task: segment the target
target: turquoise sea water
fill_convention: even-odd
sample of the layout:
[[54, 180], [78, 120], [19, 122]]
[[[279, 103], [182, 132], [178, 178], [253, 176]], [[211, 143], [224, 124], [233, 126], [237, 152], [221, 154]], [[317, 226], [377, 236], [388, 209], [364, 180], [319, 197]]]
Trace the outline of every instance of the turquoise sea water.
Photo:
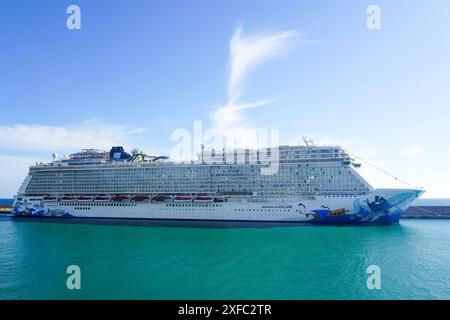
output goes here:
[[[399, 225], [383, 226], [284, 226], [256, 227], [252, 226], [182, 225], [162, 226], [140, 222], [126, 223], [85, 221], [81, 223], [1, 217], [0, 222], [0, 299], [450, 299], [450, 220], [402, 220]], [[66, 267], [77, 264], [81, 269], [81, 290], [68, 290], [66, 286]], [[370, 265], [378, 265], [381, 269], [381, 290], [369, 290], [366, 285], [367, 275], [366, 268]]]

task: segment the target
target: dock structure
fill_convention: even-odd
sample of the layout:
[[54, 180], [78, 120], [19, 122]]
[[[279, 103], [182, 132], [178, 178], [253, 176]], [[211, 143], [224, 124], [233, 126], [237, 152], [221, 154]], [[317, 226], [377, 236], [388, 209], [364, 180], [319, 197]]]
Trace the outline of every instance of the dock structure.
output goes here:
[[412, 206], [407, 209], [401, 216], [401, 218], [406, 219], [412, 219], [416, 218], [425, 219], [450, 219], [450, 206], [430, 205], [422, 205], [418, 206]]
[[0, 214], [7, 214], [11, 213], [11, 211], [13, 203], [13, 199], [0, 199]]

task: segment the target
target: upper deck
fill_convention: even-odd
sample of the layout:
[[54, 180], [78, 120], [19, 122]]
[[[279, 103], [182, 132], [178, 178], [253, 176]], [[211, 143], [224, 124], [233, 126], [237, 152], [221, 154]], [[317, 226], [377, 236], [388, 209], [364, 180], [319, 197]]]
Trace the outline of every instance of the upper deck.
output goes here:
[[[165, 157], [139, 157], [135, 154], [129, 157], [120, 157], [106, 160], [72, 159], [55, 160], [48, 164], [41, 164], [31, 167], [28, 177], [19, 191], [22, 194], [38, 195], [129, 194], [149, 193], [153, 194], [164, 193], [176, 194], [197, 193], [218, 194], [231, 193], [256, 194], [263, 197], [278, 198], [298, 196], [304, 194], [345, 195], [364, 194], [370, 191], [371, 187], [352, 167], [353, 160], [340, 147], [299, 147], [284, 146], [277, 148], [273, 148], [256, 151], [241, 149], [226, 155], [210, 152], [208, 156], [204, 151], [197, 162], [171, 162]], [[263, 171], [268, 168], [272, 169], [268, 174]]]
[[199, 155], [197, 161], [178, 161], [180, 162], [169, 161], [167, 157], [150, 157], [142, 153], [136, 153], [132, 156], [128, 154], [121, 154], [114, 156], [113, 149], [122, 147], [114, 147], [110, 153], [93, 149], [86, 149], [81, 152], [67, 156], [63, 159], [59, 160], [54, 157], [54, 161], [47, 163], [39, 163], [29, 168], [34, 171], [45, 171], [71, 169], [69, 170], [80, 169], [80, 170], [89, 169], [126, 168], [181, 166], [212, 165], [266, 165], [288, 163], [308, 163], [331, 162], [341, 162], [345, 165], [353, 165], [355, 168], [360, 166], [341, 148], [337, 146], [308, 147], [306, 146], [278, 146], [280, 147], [267, 148], [255, 150], [249, 149], [235, 149], [230, 151], [210, 149], [205, 150]]

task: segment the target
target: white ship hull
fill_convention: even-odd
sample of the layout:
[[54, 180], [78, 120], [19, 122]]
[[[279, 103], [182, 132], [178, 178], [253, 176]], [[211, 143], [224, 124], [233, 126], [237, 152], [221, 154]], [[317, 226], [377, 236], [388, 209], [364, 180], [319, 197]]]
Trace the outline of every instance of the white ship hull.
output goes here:
[[332, 223], [360, 223], [364, 222], [393, 223], [398, 222], [401, 213], [408, 208], [411, 202], [421, 195], [424, 191], [412, 189], [378, 189], [367, 195], [357, 196], [317, 196], [313, 200], [295, 199], [281, 201], [249, 202], [245, 199], [236, 199], [218, 203], [214, 202], [206, 203], [178, 203], [174, 201], [159, 203], [146, 202], [138, 203], [129, 201], [117, 203], [112, 202], [104, 203], [88, 202], [84, 201], [64, 202], [59, 200], [53, 201], [47, 201], [30, 197], [17, 197], [13, 207], [13, 214], [17, 216], [47, 217], [110, 218], [137, 219], [160, 219], [248, 221]]

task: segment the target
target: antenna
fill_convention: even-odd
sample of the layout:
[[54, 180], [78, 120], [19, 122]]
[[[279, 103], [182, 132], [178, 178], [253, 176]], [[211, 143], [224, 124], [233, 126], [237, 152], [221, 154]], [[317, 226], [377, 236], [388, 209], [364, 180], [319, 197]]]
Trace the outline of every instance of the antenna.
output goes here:
[[303, 139], [303, 140], [307, 147], [314, 147], [315, 145], [314, 146], [314, 141], [309, 137], [308, 136], [304, 136]]

